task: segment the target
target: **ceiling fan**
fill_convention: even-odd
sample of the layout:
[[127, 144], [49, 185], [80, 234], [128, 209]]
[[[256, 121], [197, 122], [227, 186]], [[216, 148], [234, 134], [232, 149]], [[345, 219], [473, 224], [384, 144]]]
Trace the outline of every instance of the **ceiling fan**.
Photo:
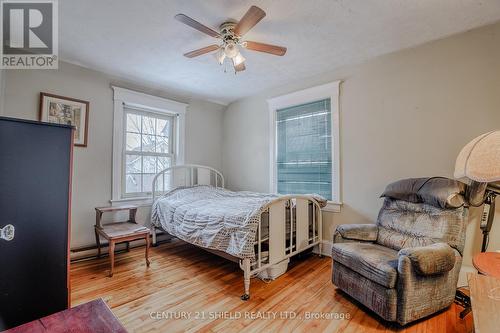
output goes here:
[[197, 30], [215, 38], [220, 39], [220, 44], [214, 44], [184, 54], [185, 57], [191, 58], [212, 52], [217, 51], [216, 56], [218, 62], [221, 66], [227, 58], [231, 60], [235, 71], [235, 73], [245, 70], [245, 59], [240, 52], [240, 46], [249, 50], [267, 53], [279, 56], [283, 56], [287, 51], [286, 47], [279, 46], [250, 41], [243, 40], [242, 36], [255, 26], [258, 22], [264, 18], [266, 14], [262, 9], [256, 6], [251, 6], [239, 22], [227, 21], [221, 24], [219, 28], [220, 32], [214, 30], [183, 14], [176, 14], [175, 19]]

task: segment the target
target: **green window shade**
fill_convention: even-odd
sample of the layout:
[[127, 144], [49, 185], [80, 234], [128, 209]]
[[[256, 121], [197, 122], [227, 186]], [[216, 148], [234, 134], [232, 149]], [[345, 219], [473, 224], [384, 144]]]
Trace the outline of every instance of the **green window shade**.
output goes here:
[[301, 105], [277, 110], [276, 121], [277, 125], [277, 189], [279, 194], [304, 194], [317, 193], [330, 200], [332, 199], [332, 157], [331, 106], [330, 99], [326, 99]]

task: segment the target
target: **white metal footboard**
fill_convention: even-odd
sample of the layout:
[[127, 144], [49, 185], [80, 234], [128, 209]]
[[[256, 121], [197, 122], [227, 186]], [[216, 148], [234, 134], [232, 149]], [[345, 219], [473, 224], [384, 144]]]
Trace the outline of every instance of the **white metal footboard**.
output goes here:
[[[247, 259], [239, 259], [240, 267], [244, 273], [244, 287], [245, 293], [240, 297], [244, 300], [249, 299], [250, 278], [297, 254], [318, 245], [320, 255], [321, 253], [322, 225], [321, 206], [312, 196], [300, 195], [286, 195], [275, 199], [267, 204], [263, 209], [258, 227], [254, 245], [255, 253], [255, 260]], [[180, 165], [167, 168], [156, 175], [153, 180], [153, 203], [159, 195], [178, 187], [201, 185], [211, 185], [217, 187], [224, 187], [224, 178], [220, 172], [210, 167], [198, 165]], [[156, 245], [156, 228], [152, 226], [153, 245]]]
[[[250, 281], [251, 277], [299, 253], [309, 249], [317, 245], [321, 255], [322, 221], [321, 206], [313, 197], [302, 195], [286, 195], [278, 198], [270, 202], [264, 208], [258, 228], [255, 244], [256, 259], [252, 262], [249, 258], [240, 260], [240, 267], [244, 272], [244, 283], [245, 293], [240, 297], [244, 300], [249, 299], [249, 295]], [[268, 216], [266, 225], [263, 225], [265, 213]]]

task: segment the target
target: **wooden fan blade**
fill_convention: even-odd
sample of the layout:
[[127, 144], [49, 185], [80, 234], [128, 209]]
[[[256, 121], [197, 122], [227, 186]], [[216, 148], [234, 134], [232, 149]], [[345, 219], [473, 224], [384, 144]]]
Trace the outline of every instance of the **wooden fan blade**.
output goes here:
[[241, 36], [248, 32], [252, 28], [261, 20], [266, 16], [266, 13], [260, 8], [256, 6], [251, 6], [250, 8], [242, 18], [237, 24], [234, 29], [234, 34]]
[[219, 33], [208, 27], [189, 17], [183, 14], [177, 14], [176, 16], [175, 14], [175, 19], [199, 31], [206, 34], [216, 38], [220, 38], [220, 37]]
[[214, 44], [209, 46], [192, 51], [184, 54], [185, 57], [191, 58], [195, 57], [211, 52], [215, 51], [219, 49], [219, 46]]
[[288, 48], [284, 47], [268, 44], [250, 41], [246, 41], [246, 45], [245, 47], [250, 50], [261, 52], [269, 53], [275, 55], [282, 56], [286, 53], [287, 49]]
[[234, 66], [235, 71], [237, 72], [244, 71], [246, 68], [244, 62], [236, 66]]

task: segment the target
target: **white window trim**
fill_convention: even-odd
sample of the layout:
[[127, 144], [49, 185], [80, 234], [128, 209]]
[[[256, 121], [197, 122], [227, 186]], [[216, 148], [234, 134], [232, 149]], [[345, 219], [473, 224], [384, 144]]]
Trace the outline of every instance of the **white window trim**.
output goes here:
[[277, 193], [277, 185], [276, 181], [277, 177], [276, 160], [277, 141], [276, 136], [276, 114], [277, 110], [294, 106], [308, 103], [329, 98], [331, 102], [332, 132], [332, 175], [332, 199], [323, 210], [331, 212], [340, 212], [341, 203], [340, 182], [340, 146], [339, 103], [339, 92], [341, 80], [330, 83], [272, 98], [267, 100], [269, 109], [270, 149], [269, 191], [272, 193]]
[[137, 108], [156, 113], [178, 116], [174, 125], [175, 129], [176, 137], [174, 141], [176, 143], [175, 156], [175, 164], [183, 164], [185, 153], [185, 123], [188, 104], [183, 103], [122, 88], [114, 86], [110, 86], [113, 90], [114, 111], [113, 128], [113, 155], [112, 178], [112, 199], [109, 201], [113, 204], [117, 204], [126, 202], [141, 205], [146, 205], [151, 204], [151, 197], [140, 197], [122, 198], [122, 169], [124, 142], [123, 128], [124, 124], [124, 107], [128, 106], [133, 108]]

